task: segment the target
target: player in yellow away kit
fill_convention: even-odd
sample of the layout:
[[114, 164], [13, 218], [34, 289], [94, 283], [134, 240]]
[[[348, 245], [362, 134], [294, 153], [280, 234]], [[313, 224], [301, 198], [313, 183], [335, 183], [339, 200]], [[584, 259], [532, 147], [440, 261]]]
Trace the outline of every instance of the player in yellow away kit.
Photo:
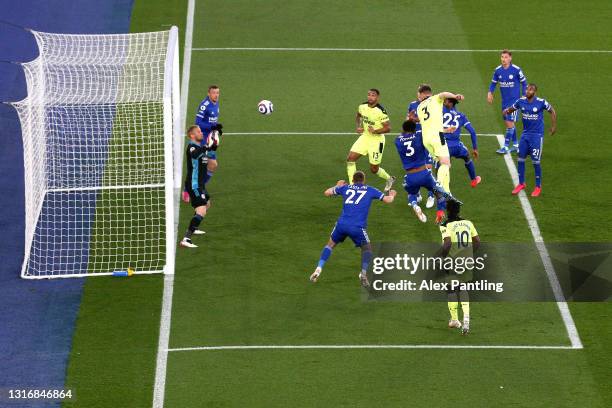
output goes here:
[[388, 115], [383, 106], [379, 104], [380, 91], [376, 89], [369, 89], [367, 97], [367, 101], [359, 105], [356, 117], [356, 131], [360, 136], [351, 148], [347, 158], [347, 166], [348, 180], [352, 180], [353, 176], [356, 171], [356, 161], [361, 157], [367, 155], [369, 160], [371, 173], [372, 172], [386, 181], [384, 191], [388, 192], [392, 187], [395, 177], [389, 175], [384, 169], [380, 167], [382, 160], [385, 143], [385, 134], [390, 132], [391, 129]]
[[442, 92], [432, 96], [432, 89], [427, 83], [419, 86], [417, 93], [417, 97], [420, 102], [416, 110], [416, 118], [413, 114], [410, 119], [417, 121], [421, 124], [423, 142], [432, 157], [436, 158], [440, 164], [437, 174], [437, 179], [443, 186], [446, 191], [450, 193], [450, 156], [444, 135], [443, 118], [443, 103], [446, 98], [453, 98], [459, 101], [464, 99], [464, 95], [447, 92]]
[[[471, 258], [480, 245], [480, 239], [476, 230], [472, 222], [459, 216], [460, 208], [460, 204], [454, 201], [449, 201], [447, 204], [448, 220], [440, 226], [443, 242], [443, 246], [441, 250], [441, 257], [449, 256], [455, 258], [462, 257], [467, 258]], [[467, 291], [457, 289], [451, 290], [450, 287], [447, 292], [448, 296], [448, 307], [451, 317], [447, 327], [452, 328], [461, 328], [462, 325], [458, 318], [458, 304], [460, 301], [463, 314], [463, 325], [462, 334], [469, 334], [470, 326], [470, 313], [469, 296]], [[471, 274], [466, 271], [461, 274], [451, 271], [450, 274], [457, 274], [452, 279], [463, 281], [471, 279]]]

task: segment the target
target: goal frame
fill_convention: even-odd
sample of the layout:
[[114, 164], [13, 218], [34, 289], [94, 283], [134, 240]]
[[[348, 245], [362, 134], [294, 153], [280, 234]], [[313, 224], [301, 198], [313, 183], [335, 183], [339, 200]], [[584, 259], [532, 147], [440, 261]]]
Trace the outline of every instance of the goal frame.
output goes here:
[[[177, 223], [183, 161], [183, 135], [181, 121], [180, 88], [179, 37], [177, 26], [172, 26], [169, 31], [168, 41], [164, 65], [163, 92], [163, 134], [164, 156], [164, 194], [166, 253], [163, 269], [150, 271], [134, 271], [134, 274], [175, 274], [175, 262], [177, 231]], [[28, 266], [37, 225], [40, 221], [41, 212], [45, 201], [44, 195], [33, 214], [34, 218], [29, 229], [26, 221], [24, 257], [20, 274], [21, 278], [30, 280], [72, 278], [113, 275], [116, 271], [76, 273], [72, 274], [42, 275], [28, 274]], [[28, 161], [31, 156], [34, 140], [24, 139], [24, 183], [32, 183], [34, 176], [31, 165], [28, 167]], [[44, 88], [45, 78], [39, 66], [36, 73], [37, 79], [37, 85]], [[44, 108], [42, 103], [37, 103], [29, 108], [43, 111], [38, 113], [44, 116]], [[25, 190], [26, 209], [29, 201], [33, 200]], [[21, 126], [32, 128], [32, 123], [21, 122]], [[31, 30], [40, 49], [41, 45], [35, 32]], [[42, 65], [43, 61], [31, 61]], [[31, 94], [29, 88], [28, 98]]]

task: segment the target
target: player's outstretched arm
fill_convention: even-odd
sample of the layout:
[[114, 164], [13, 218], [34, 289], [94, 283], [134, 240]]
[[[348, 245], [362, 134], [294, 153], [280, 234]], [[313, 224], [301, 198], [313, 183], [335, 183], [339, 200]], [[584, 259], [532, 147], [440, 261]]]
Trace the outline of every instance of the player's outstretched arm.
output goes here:
[[337, 188], [335, 187], [340, 187], [347, 184], [345, 181], [346, 180], [338, 180], [335, 186], [329, 188], [324, 191], [324, 195], [328, 197], [335, 195], [336, 195], [335, 189]]
[[466, 98], [461, 94], [453, 94], [455, 93], [445, 91], [438, 94], [437, 95], [438, 98], [442, 100], [449, 98], [453, 98], [458, 100], [459, 101], [463, 100]]
[[387, 204], [389, 204], [393, 202], [395, 197], [397, 193], [395, 190], [390, 190], [388, 194], [389, 195], [384, 196], [382, 201]]
[[551, 104], [549, 111], [551, 115], [551, 125], [550, 134], [552, 135], [556, 132], [557, 122], [557, 116], [556, 112], [552, 106]]

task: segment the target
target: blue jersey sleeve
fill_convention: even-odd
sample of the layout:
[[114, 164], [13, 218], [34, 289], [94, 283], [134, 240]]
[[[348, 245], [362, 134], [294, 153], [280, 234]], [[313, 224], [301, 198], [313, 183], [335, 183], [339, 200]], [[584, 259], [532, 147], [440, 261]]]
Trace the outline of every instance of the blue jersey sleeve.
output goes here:
[[348, 186], [346, 183], [345, 185], [339, 186], [334, 187], [334, 189], [333, 191], [335, 195], [343, 195], [346, 191], [348, 187]]
[[516, 110], [520, 110], [521, 100], [522, 99], [519, 99], [515, 101], [515, 102], [510, 106]]
[[552, 108], [552, 107], [549, 102], [545, 99], [542, 100], [544, 109], [550, 112]]
[[489, 88], [489, 92], [493, 93], [495, 90], [497, 83], [496, 77], [497, 71], [498, 70], [494, 70]]
[[527, 81], [526, 77], [523, 72], [522, 69], [519, 68], [518, 70], [518, 74], [519, 80], [521, 84], [522, 95], [525, 95], [526, 90], [527, 86]]
[[378, 200], [382, 200], [384, 197], [384, 193], [383, 193], [379, 190], [373, 187], [369, 187], [368, 190], [368, 192], [371, 198], [371, 200], [377, 199]]
[[477, 151], [477, 135], [475, 130], [471, 124], [471, 122], [464, 116], [465, 123], [464, 124], [465, 129], [470, 133], [472, 144], [473, 149]]

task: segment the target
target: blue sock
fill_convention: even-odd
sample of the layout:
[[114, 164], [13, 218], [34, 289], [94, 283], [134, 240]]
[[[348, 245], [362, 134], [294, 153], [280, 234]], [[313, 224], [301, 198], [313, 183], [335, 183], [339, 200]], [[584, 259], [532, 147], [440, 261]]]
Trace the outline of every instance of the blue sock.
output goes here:
[[429, 191], [428, 196], [429, 197], [434, 197], [434, 195], [433, 191]]
[[437, 201], [437, 210], [446, 210], [446, 199], [442, 197], [439, 197]]
[[367, 269], [371, 260], [372, 254], [371, 250], [362, 250], [362, 271], [367, 271]]
[[517, 127], [513, 127], [512, 130], [512, 141], [513, 145], [518, 145], [517, 135], [516, 128]]
[[506, 128], [505, 137], [505, 147], [509, 147], [512, 137], [514, 128]]
[[518, 170], [519, 180], [519, 184], [524, 184], [525, 180], [525, 158], [519, 158], [518, 161]]
[[408, 198], [408, 202], [410, 206], [418, 205], [418, 195], [416, 194], [410, 194]]
[[321, 267], [321, 269], [329, 258], [332, 252], [332, 248], [326, 245], [323, 249], [321, 253], [320, 258], [318, 263], [318, 267]]
[[542, 171], [540, 161], [537, 161], [533, 163], [534, 167], [535, 177], [535, 186], [537, 187], [541, 187], [541, 181]]
[[470, 179], [473, 180], [476, 178], [475, 167], [473, 161], [470, 159], [469, 161], [465, 162], [465, 166], [469, 174]]
[[209, 181], [212, 177], [214, 173], [215, 172], [209, 171], [207, 171], [206, 175], [204, 177], [204, 184], [208, 183]]

